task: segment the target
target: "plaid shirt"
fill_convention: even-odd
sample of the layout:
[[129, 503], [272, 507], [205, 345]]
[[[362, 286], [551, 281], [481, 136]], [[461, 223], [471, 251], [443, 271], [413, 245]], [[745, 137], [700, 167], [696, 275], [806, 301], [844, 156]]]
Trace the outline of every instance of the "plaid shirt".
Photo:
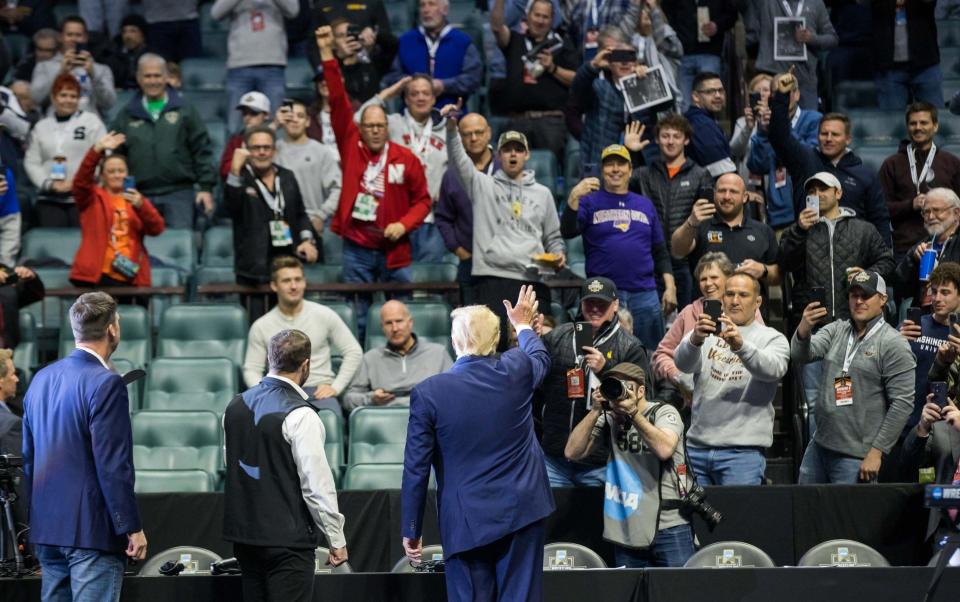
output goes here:
[[581, 165], [599, 164], [601, 151], [608, 145], [618, 143], [625, 126], [624, 102], [622, 94], [608, 79], [599, 77], [599, 72], [588, 63], [584, 63], [577, 71], [571, 89], [575, 103], [584, 115], [584, 121], [581, 136]]
[[[571, 39], [578, 47], [582, 47], [584, 33], [589, 28], [595, 28], [601, 30], [608, 25], [618, 26], [631, 5], [631, 0], [562, 0], [567, 31]], [[597, 11], [597, 23], [591, 24], [592, 13], [587, 6], [594, 1]]]

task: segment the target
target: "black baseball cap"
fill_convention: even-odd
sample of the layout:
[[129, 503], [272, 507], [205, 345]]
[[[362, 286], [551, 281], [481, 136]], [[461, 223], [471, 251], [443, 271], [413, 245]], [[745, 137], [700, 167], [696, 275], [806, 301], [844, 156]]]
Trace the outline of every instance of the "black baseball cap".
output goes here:
[[581, 289], [581, 301], [594, 298], [604, 300], [610, 302], [617, 299], [617, 292], [615, 283], [610, 279], [603, 277], [595, 277], [593, 278], [588, 278], [584, 283]]

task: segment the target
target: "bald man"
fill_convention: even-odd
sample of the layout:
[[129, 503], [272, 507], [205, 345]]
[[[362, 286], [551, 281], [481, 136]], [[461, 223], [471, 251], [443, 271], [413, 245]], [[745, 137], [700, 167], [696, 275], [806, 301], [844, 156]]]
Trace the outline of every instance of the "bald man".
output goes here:
[[[458, 280], [463, 304], [468, 305], [474, 302], [474, 282], [471, 274], [472, 268], [471, 252], [473, 241], [473, 212], [471, 200], [454, 170], [448, 169], [443, 178], [435, 211], [436, 224], [442, 236], [447, 249], [459, 257]], [[490, 145], [492, 133], [488, 121], [479, 113], [470, 113], [460, 120], [458, 127], [466, 152], [478, 170], [491, 175], [497, 167], [493, 151]]]
[[773, 230], [767, 225], [748, 216], [743, 209], [747, 198], [744, 180], [738, 174], [731, 173], [720, 176], [715, 184], [714, 201], [702, 198], [696, 201], [688, 218], [671, 236], [672, 254], [678, 259], [688, 257], [691, 265], [695, 265], [703, 254], [715, 251], [724, 252], [736, 266], [736, 271], [749, 274], [767, 286], [780, 283], [779, 269], [777, 264], [778, 244]]
[[409, 395], [411, 390], [424, 379], [443, 372], [452, 366], [452, 359], [444, 345], [419, 339], [413, 331], [414, 321], [407, 306], [400, 301], [390, 300], [383, 305], [380, 312], [381, 325], [386, 344], [366, 352], [359, 372], [350, 387], [344, 399], [344, 406], [348, 411], [361, 406], [409, 405]]

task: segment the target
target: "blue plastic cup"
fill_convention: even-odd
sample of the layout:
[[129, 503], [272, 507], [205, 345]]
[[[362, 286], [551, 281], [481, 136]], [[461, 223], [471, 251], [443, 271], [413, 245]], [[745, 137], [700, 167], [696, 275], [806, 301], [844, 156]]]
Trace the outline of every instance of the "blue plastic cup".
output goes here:
[[928, 248], [923, 254], [920, 261], [919, 272], [919, 279], [924, 282], [928, 281], [936, 263], [937, 255], [936, 251], [932, 248]]

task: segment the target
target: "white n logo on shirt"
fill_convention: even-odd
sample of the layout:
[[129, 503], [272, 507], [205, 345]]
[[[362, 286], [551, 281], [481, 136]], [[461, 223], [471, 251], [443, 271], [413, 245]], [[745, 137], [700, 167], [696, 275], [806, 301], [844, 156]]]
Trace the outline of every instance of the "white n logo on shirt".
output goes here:
[[393, 184], [404, 184], [404, 172], [405, 164], [392, 164], [387, 166], [388, 170], [388, 183]]

